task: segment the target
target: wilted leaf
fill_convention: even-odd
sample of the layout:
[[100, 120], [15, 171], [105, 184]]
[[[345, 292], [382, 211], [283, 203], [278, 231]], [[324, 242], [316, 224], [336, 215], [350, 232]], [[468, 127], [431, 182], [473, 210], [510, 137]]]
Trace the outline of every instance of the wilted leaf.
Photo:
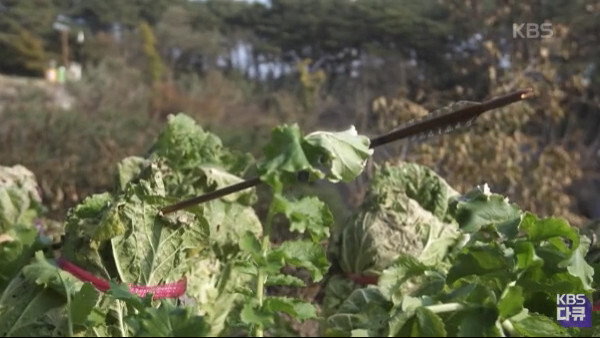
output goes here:
[[345, 224], [335, 236], [330, 248], [344, 272], [377, 275], [391, 264], [400, 254], [410, 254], [423, 263], [434, 266], [442, 262], [459, 237], [456, 223], [448, 220], [445, 216], [449, 196], [455, 194], [443, 179], [433, 173], [429, 169], [409, 164], [402, 164], [397, 167], [385, 166], [378, 169], [363, 204], [352, 221]]
[[[399, 302], [399, 298], [409, 293], [416, 285], [405, 285], [408, 284], [413, 284], [408, 281], [420, 277], [424, 277], [425, 272], [431, 269], [409, 255], [402, 255], [396, 260], [392, 266], [385, 270], [379, 278], [378, 286], [385, 297], [392, 300], [396, 303]], [[420, 280], [415, 283], [419, 285], [421, 281]]]
[[367, 159], [371, 156], [373, 152], [369, 147], [370, 141], [368, 137], [358, 134], [354, 126], [347, 130], [339, 132], [329, 132], [319, 131], [306, 135], [305, 142], [313, 147], [307, 148], [307, 156], [313, 165], [318, 165], [320, 157], [323, 156], [322, 163], [327, 163], [329, 171], [326, 176], [330, 181], [335, 182], [343, 181], [348, 182], [354, 180], [362, 171]]
[[0, 166], [0, 234], [9, 232], [14, 226], [19, 225], [29, 227], [33, 227], [33, 221], [40, 213], [42, 209], [39, 188], [34, 174], [24, 166], [18, 165], [10, 167]]
[[121, 160], [117, 165], [117, 170], [119, 186], [121, 190], [125, 188], [126, 185], [140, 174], [142, 170], [142, 167], [148, 164], [147, 160], [141, 157], [134, 156], [130, 156]]

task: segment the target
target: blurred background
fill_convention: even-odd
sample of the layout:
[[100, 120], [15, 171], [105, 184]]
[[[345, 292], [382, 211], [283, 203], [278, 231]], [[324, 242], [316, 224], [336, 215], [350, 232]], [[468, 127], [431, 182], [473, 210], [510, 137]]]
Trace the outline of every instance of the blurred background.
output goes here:
[[[36, 174], [52, 218], [61, 221], [69, 208], [89, 194], [111, 189], [116, 163], [125, 156], [145, 154], [169, 114], [183, 112], [193, 117], [206, 129], [219, 134], [226, 146], [247, 151], [258, 157], [273, 125], [297, 122], [306, 133], [317, 129], [342, 130], [354, 124], [360, 133], [375, 136], [458, 100], [481, 101], [519, 89], [533, 87], [537, 97], [484, 115], [468, 130], [415, 143], [401, 142], [377, 150], [373, 161], [413, 161], [433, 168], [461, 193], [483, 182], [521, 206], [543, 216], [561, 216], [577, 227], [600, 217], [600, 2], [588, 0], [477, 1], [473, 0], [301, 0], [241, 1], [225, 0], [0, 0], [0, 165], [23, 164]], [[319, 192], [339, 215], [361, 201], [369, 171], [353, 184], [317, 186]]]

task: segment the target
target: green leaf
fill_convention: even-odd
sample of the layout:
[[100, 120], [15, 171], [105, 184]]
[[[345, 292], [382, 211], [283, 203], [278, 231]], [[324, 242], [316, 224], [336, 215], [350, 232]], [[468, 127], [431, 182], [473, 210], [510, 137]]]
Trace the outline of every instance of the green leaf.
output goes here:
[[0, 234], [0, 263], [0, 290], [4, 288], [9, 281], [16, 275], [23, 266], [27, 264], [34, 252], [36, 240], [38, 233], [35, 228], [20, 227], [15, 227], [8, 233], [4, 234]]
[[144, 309], [142, 312], [129, 320], [139, 322], [136, 336], [145, 337], [199, 337], [208, 336], [209, 328], [202, 316], [194, 315], [194, 309], [187, 307], [183, 308], [175, 306], [166, 301], [162, 301], [160, 307], [156, 308], [149, 307]]
[[37, 217], [42, 213], [43, 209], [39, 188], [34, 175], [31, 171], [20, 165], [10, 167], [0, 166], [0, 290], [4, 288], [28, 261], [31, 257], [36, 246], [36, 238], [39, 232], [35, 225]]
[[306, 268], [311, 275], [312, 279], [316, 282], [320, 281], [323, 277], [324, 273], [329, 269], [330, 263], [326, 256], [324, 248], [320, 245], [309, 241], [298, 240], [296, 241], [287, 241], [283, 243], [269, 254], [270, 256], [269, 260], [277, 260], [281, 259], [291, 266]]
[[571, 250], [564, 243], [560, 242], [560, 247], [563, 252], [570, 252], [579, 246], [580, 239], [576, 229], [572, 227], [563, 219], [555, 218], [538, 219], [538, 217], [530, 213], [526, 213], [519, 227], [523, 231], [524, 231], [529, 239], [534, 242], [539, 242], [548, 240], [565, 238], [571, 241]]
[[[230, 186], [243, 181], [243, 179], [226, 171], [218, 166], [212, 165], [204, 165], [197, 168], [203, 173], [203, 180], [204, 178], [203, 186], [207, 187], [207, 192]], [[223, 196], [222, 199], [229, 202], [234, 202], [239, 200], [242, 204], [249, 205], [255, 201], [255, 194], [254, 189], [246, 189], [239, 192]]]
[[82, 284], [77, 278], [52, 264], [45, 258], [42, 251], [37, 251], [35, 254], [35, 260], [30, 264], [26, 266], [22, 269], [23, 276], [30, 281], [43, 286], [51, 288], [62, 295], [66, 295], [66, 292], [73, 294], [81, 288]]
[[378, 275], [386, 268], [402, 253], [412, 255], [424, 264], [436, 266], [442, 262], [459, 239], [458, 224], [445, 215], [449, 196], [457, 194], [443, 179], [427, 168], [406, 163], [395, 167], [388, 165], [378, 168], [364, 202], [354, 219], [338, 229], [329, 245], [331, 253], [339, 263], [342, 270], [347, 273]]
[[487, 279], [487, 278], [476, 276], [471, 276], [462, 279], [452, 285], [454, 287], [441, 299], [445, 302], [470, 303], [480, 305], [480, 306], [493, 304], [494, 308], [496, 306], [497, 300], [496, 290], [491, 290], [490, 285], [497, 286], [494, 284], [498, 281], [494, 278]]
[[41, 197], [38, 191], [39, 188], [36, 181], [35, 176], [32, 172], [23, 166], [19, 165], [10, 167], [4, 166], [0, 166], [0, 235], [9, 232], [14, 226], [19, 225], [27, 227], [33, 227], [33, 221], [42, 212]]
[[590, 239], [585, 236], [581, 236], [580, 242], [578, 247], [573, 253], [571, 257], [565, 264], [567, 267], [567, 271], [572, 275], [580, 278], [586, 290], [592, 290], [592, 285], [594, 278], [594, 271], [593, 267], [588, 264], [585, 258], [587, 254], [589, 247], [591, 243]]
[[127, 304], [133, 307], [142, 313], [146, 308], [151, 307], [152, 303], [152, 295], [148, 294], [143, 298], [135, 294], [131, 293], [128, 285], [124, 284], [118, 284], [112, 281], [109, 281], [110, 287], [106, 293], [116, 299], [124, 301]]
[[[216, 252], [218, 258], [226, 259], [229, 255], [237, 253], [239, 246], [239, 242], [245, 234], [249, 231], [253, 233], [259, 238], [262, 233], [262, 225], [253, 208], [242, 205], [238, 203], [230, 203], [219, 200], [215, 200], [201, 205], [202, 212], [200, 217], [194, 223], [202, 223], [202, 227], [207, 227], [209, 235], [207, 240]], [[192, 236], [185, 236], [192, 240]], [[197, 225], [189, 224], [193, 227]]]
[[382, 275], [380, 276], [378, 285], [383, 295], [392, 300], [397, 304], [404, 295], [409, 294], [417, 286], [421, 286], [426, 283], [424, 277], [426, 271], [431, 269], [416, 259], [409, 255], [401, 255], [394, 263], [391, 267], [383, 271]]
[[[139, 178], [136, 183], [130, 183], [125, 190], [111, 207], [105, 211], [95, 232], [96, 235], [105, 229], [97, 240], [108, 241], [112, 252], [112, 260], [104, 264], [111, 266], [115, 266], [120, 280], [125, 283], [134, 283], [148, 285], [155, 285], [164, 282], [179, 280], [184, 273], [190, 269], [188, 263], [197, 257], [188, 254], [188, 250], [192, 250], [202, 246], [207, 242], [206, 221], [201, 215], [166, 220], [162, 217], [158, 217], [159, 211], [166, 204], [163, 176], [157, 166], [151, 165]], [[116, 228], [123, 229], [119, 231], [107, 230]], [[85, 263], [86, 269], [93, 264]]]
[[530, 242], [519, 241], [514, 244], [513, 247], [515, 251], [515, 255], [517, 259], [517, 268], [523, 270], [531, 266], [537, 265], [539, 266], [543, 264], [543, 260], [538, 256], [536, 254], [534, 245]]
[[373, 203], [377, 201], [383, 202], [383, 206], [392, 207], [396, 210], [400, 211], [394, 204], [393, 199], [401, 195], [405, 195], [409, 198], [415, 201], [424, 209], [428, 211], [440, 220], [444, 219], [448, 210], [448, 203], [450, 198], [459, 194], [450, 185], [431, 168], [413, 163], [403, 163], [397, 166], [392, 166], [386, 163], [381, 167], [377, 167], [377, 172], [371, 184], [371, 190], [370, 195], [374, 198]]
[[410, 335], [410, 328], [414, 321], [415, 312], [416, 308], [411, 308], [407, 310], [400, 310], [391, 317], [388, 323], [389, 337], [401, 337]]
[[240, 314], [240, 318], [244, 323], [252, 325], [261, 325], [264, 327], [268, 327], [274, 324], [274, 319], [272, 313], [259, 308], [257, 301], [254, 299], [251, 301], [245, 303], [243, 308]]
[[312, 304], [296, 299], [284, 297], [267, 297], [264, 301], [264, 309], [273, 313], [278, 312], [283, 312], [291, 316], [297, 320], [301, 322], [307, 319], [314, 318], [316, 317], [316, 308]]
[[[555, 304], [555, 296], [559, 293], [587, 293], [580, 278], [572, 275], [568, 272], [551, 273], [545, 272], [543, 268], [535, 268], [530, 269], [520, 276], [519, 280], [519, 284], [532, 293], [544, 292], [548, 294], [546, 297], [547, 301], [541, 304], [543, 306], [539, 309], [535, 311], [542, 312], [547, 311], [546, 307], [551, 304]], [[530, 310], [534, 311], [531, 306], [527, 306]]]
[[269, 274], [266, 281], [265, 286], [284, 286], [299, 287], [303, 287], [307, 284], [301, 279], [297, 277], [291, 275], [275, 274]]
[[299, 233], [303, 233], [308, 230], [314, 242], [318, 242], [323, 239], [329, 237], [329, 228], [333, 223], [333, 215], [326, 205], [316, 197], [307, 197], [297, 200], [290, 200], [278, 194], [276, 194], [274, 202], [274, 211], [277, 213], [284, 213], [290, 222], [290, 230], [295, 231]]
[[303, 141], [301, 132], [297, 124], [279, 126], [272, 130], [270, 142], [264, 147], [263, 151], [265, 158], [258, 163], [257, 167], [262, 181], [267, 183], [276, 189], [276, 191], [280, 189], [281, 184], [295, 181], [296, 173], [302, 171], [308, 171], [312, 177], [321, 178], [323, 174], [318, 170], [313, 167], [306, 155], [302, 146]]
[[504, 292], [501, 297], [498, 303], [499, 314], [502, 319], [506, 319], [515, 315], [521, 312], [523, 308], [524, 299], [522, 287], [513, 285], [510, 285]]
[[512, 250], [502, 248], [497, 245], [487, 245], [483, 246], [475, 246], [469, 247], [465, 253], [459, 255], [448, 273], [447, 281], [451, 283], [465, 276], [475, 275], [494, 274], [505, 279], [510, 279], [513, 266], [513, 254]]
[[563, 337], [567, 336], [567, 330], [556, 323], [554, 320], [542, 315], [531, 314], [523, 319], [513, 322], [511, 321], [517, 333], [526, 337]]
[[100, 212], [112, 202], [112, 197], [110, 193], [104, 192], [106, 193], [95, 194], [87, 197], [79, 204], [73, 209], [74, 214], [80, 217], [84, 218], [89, 217], [93, 217], [97, 216]]
[[406, 312], [400, 313], [390, 324], [390, 333], [394, 334], [394, 336], [419, 337], [445, 337], [447, 334], [444, 324], [440, 317], [425, 307], [419, 307]]
[[137, 177], [141, 172], [143, 167], [149, 163], [146, 159], [136, 156], [130, 156], [123, 159], [118, 163], [117, 168], [119, 188], [121, 190], [125, 189], [126, 185]]
[[99, 242], [110, 240], [111, 238], [122, 235], [128, 230], [120, 214], [121, 210], [127, 207], [126, 202], [120, 200], [115, 206], [106, 211], [103, 215], [99, 225], [94, 232], [92, 236], [92, 240]]
[[371, 337], [371, 336], [368, 330], [362, 329], [356, 329], [351, 331], [351, 337]]
[[520, 218], [520, 209], [515, 205], [509, 203], [502, 195], [489, 193], [487, 185], [483, 185], [475, 188], [463, 196], [456, 199], [452, 206], [451, 210], [455, 218], [459, 223], [462, 230], [469, 233], [477, 232], [481, 227], [489, 225], [495, 225], [500, 233], [507, 238], [513, 238], [517, 236], [518, 232], [518, 221]]
[[412, 336], [421, 337], [445, 337], [447, 334], [445, 329], [444, 324], [439, 316], [426, 308], [427, 307], [420, 307], [416, 309], [415, 313], [418, 325], [412, 329]]
[[[373, 151], [369, 148], [370, 142], [369, 138], [358, 134], [354, 126], [347, 130], [339, 132], [328, 132], [320, 131], [309, 134], [305, 137], [305, 142], [311, 146], [307, 151], [310, 162], [316, 165], [320, 162], [327, 163], [329, 170], [327, 177], [331, 182], [337, 182], [342, 181], [349, 182], [353, 180], [361, 173], [368, 158], [372, 155]], [[319, 161], [320, 156], [324, 157], [323, 161]]]
[[243, 154], [224, 148], [220, 139], [215, 135], [202, 129], [192, 118], [184, 114], [168, 115], [168, 123], [165, 129], [161, 131], [152, 149], [150, 157], [152, 159], [158, 157], [166, 161], [169, 167], [173, 168], [182, 173], [188, 170], [192, 171], [201, 165], [212, 164], [218, 165], [233, 174], [241, 174], [252, 160], [250, 154]]
[[327, 331], [333, 334], [345, 336], [350, 336], [352, 331], [358, 329], [365, 329], [370, 331], [372, 336], [382, 336], [389, 319], [389, 312], [392, 308], [392, 304], [386, 300], [384, 296], [375, 288], [364, 288], [355, 290], [339, 307], [336, 312], [327, 317], [326, 322]]
[[252, 256], [255, 261], [260, 261], [262, 257], [262, 250], [261, 245], [259, 241], [256, 237], [254, 233], [248, 231], [241, 239], [239, 243], [240, 248], [243, 252], [247, 252]]
[[340, 275], [332, 275], [327, 281], [324, 292], [324, 296], [322, 304], [322, 314], [327, 317], [335, 313], [339, 308], [348, 298], [358, 286], [353, 282], [344, 276]]
[[85, 283], [77, 293], [72, 298], [69, 311], [71, 312], [71, 317], [74, 325], [84, 324], [90, 314], [91, 314], [94, 307], [100, 298], [100, 295], [99, 291], [95, 289], [93, 285], [89, 283]]
[[[457, 323], [456, 334], [450, 334], [447, 336], [468, 337], [499, 337], [503, 336], [496, 324], [498, 316], [498, 312], [494, 309], [486, 308], [476, 308], [457, 313], [451, 321]], [[453, 323], [448, 323], [448, 326], [455, 324]]]
[[65, 297], [59, 293], [35, 283], [21, 274], [17, 274], [3, 291], [0, 297], [0, 336], [48, 336], [46, 318], [47, 314], [53, 310], [62, 307], [66, 302]]

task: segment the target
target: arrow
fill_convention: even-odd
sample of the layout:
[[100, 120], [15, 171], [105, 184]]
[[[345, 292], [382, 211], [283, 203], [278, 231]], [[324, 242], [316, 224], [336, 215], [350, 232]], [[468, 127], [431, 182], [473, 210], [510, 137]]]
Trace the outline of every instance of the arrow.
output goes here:
[[[370, 148], [381, 146], [402, 139], [413, 136], [421, 135], [428, 132], [439, 131], [449, 127], [454, 127], [463, 123], [468, 124], [485, 112], [505, 106], [525, 99], [533, 96], [533, 90], [530, 88], [521, 90], [483, 102], [471, 102], [445, 114], [428, 116], [423, 119], [399, 128], [386, 134], [374, 138], [370, 140]], [[244, 181], [209, 193], [182, 201], [165, 207], [161, 209], [161, 214], [167, 214], [215, 199], [255, 186], [262, 183], [259, 177], [255, 177]]]

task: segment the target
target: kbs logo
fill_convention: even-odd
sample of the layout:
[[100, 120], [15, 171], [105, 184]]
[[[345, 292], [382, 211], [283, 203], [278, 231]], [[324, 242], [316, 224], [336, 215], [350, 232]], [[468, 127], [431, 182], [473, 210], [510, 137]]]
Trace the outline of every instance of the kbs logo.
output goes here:
[[582, 294], [557, 294], [557, 321], [564, 327], [591, 327], [592, 306], [588, 298]]
[[553, 37], [553, 31], [551, 23], [545, 23], [541, 24], [535, 23], [513, 23], [513, 39], [521, 38], [526, 39], [549, 38]]

